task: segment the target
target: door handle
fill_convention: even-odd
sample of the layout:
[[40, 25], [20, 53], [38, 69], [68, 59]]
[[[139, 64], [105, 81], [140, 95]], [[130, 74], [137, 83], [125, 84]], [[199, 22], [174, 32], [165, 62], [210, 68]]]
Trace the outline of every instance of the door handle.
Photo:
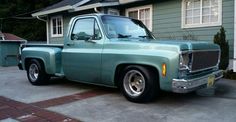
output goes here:
[[65, 45], [70, 46], [74, 45], [75, 44], [68, 43]]

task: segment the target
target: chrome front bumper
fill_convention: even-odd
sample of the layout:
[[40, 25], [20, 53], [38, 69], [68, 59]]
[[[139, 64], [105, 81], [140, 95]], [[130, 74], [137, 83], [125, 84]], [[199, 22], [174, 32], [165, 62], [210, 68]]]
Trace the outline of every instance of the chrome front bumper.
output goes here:
[[207, 87], [208, 82], [208, 78], [211, 76], [214, 76], [215, 77], [215, 81], [216, 81], [223, 77], [223, 73], [220, 69], [220, 71], [217, 71], [210, 74], [206, 75], [205, 76], [193, 79], [173, 79], [172, 84], [172, 91], [176, 93], [186, 93], [197, 90], [198, 89]]

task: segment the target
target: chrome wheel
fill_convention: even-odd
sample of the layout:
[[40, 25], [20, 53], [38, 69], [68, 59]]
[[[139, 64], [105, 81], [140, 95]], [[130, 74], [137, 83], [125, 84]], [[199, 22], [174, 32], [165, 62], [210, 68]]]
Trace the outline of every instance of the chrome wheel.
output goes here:
[[35, 64], [31, 64], [29, 68], [29, 76], [32, 82], [34, 82], [38, 79], [39, 73], [39, 69], [37, 65]]
[[140, 95], [144, 92], [145, 88], [145, 79], [141, 72], [137, 70], [132, 70], [128, 71], [125, 75], [123, 81], [124, 79], [123, 84], [124, 88], [127, 94], [133, 97], [136, 97]]

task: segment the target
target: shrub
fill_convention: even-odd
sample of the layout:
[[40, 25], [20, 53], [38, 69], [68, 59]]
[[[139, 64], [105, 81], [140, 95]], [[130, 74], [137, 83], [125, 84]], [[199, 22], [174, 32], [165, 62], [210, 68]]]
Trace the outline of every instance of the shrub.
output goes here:
[[219, 68], [223, 70], [226, 70], [228, 66], [229, 62], [229, 45], [227, 40], [226, 39], [226, 32], [224, 28], [225, 27], [221, 27], [220, 32], [217, 33], [214, 37], [214, 43], [219, 45], [221, 50], [221, 54]]
[[234, 70], [228, 70], [223, 72], [224, 76], [224, 78], [229, 79], [236, 80], [236, 73], [234, 72], [232, 71]]

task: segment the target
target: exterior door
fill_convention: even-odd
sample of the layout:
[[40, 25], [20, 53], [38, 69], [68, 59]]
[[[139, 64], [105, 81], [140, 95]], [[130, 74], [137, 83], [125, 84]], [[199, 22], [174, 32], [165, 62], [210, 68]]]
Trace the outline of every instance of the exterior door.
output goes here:
[[65, 76], [70, 80], [83, 82], [92, 83], [96, 83], [101, 81], [101, 57], [103, 44], [103, 40], [100, 28], [96, 19], [92, 17], [90, 18], [82, 18], [75, 21], [74, 26], [72, 30], [70, 35], [68, 36], [69, 38], [70, 39], [65, 42], [65, 47], [62, 53], [62, 61]]

